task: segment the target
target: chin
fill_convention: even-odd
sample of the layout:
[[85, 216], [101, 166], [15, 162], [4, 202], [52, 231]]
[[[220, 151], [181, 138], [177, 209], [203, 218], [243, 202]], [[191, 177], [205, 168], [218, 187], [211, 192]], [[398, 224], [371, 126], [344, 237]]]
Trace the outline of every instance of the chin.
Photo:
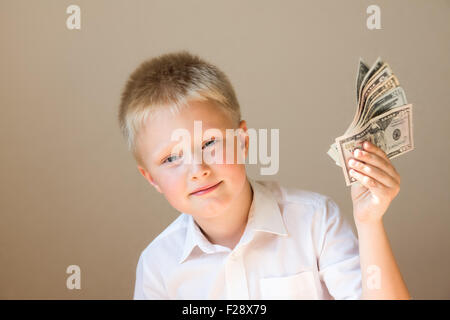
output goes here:
[[227, 202], [220, 201], [216, 199], [211, 199], [212, 201], [206, 203], [204, 206], [198, 207], [196, 209], [197, 214], [195, 215], [201, 216], [206, 218], [209, 217], [216, 217], [221, 215], [227, 208], [231, 203], [231, 201], [225, 201]]

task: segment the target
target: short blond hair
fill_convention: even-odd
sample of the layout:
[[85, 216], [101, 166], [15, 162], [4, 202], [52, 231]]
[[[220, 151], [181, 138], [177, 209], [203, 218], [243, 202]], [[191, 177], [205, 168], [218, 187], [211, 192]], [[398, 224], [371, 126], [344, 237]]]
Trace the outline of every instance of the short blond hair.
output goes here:
[[219, 68], [184, 50], [183, 51], [164, 54], [145, 61], [131, 74], [122, 93], [118, 117], [120, 128], [127, 141], [127, 146], [138, 163], [142, 163], [136, 149], [136, 138], [148, 117], [163, 109], [169, 110], [173, 114], [180, 111], [191, 100], [208, 100], [216, 105], [225, 109], [230, 115], [234, 125], [238, 125], [241, 119], [240, 107], [231, 83], [228, 78]]

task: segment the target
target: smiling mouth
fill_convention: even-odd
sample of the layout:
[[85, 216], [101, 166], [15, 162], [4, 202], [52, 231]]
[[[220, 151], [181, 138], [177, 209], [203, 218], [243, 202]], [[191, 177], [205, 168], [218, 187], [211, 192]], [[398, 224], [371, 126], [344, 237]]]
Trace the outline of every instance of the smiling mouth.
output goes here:
[[202, 195], [210, 192], [214, 190], [220, 185], [222, 181], [220, 181], [220, 182], [210, 187], [200, 190], [196, 192], [191, 193], [190, 195]]

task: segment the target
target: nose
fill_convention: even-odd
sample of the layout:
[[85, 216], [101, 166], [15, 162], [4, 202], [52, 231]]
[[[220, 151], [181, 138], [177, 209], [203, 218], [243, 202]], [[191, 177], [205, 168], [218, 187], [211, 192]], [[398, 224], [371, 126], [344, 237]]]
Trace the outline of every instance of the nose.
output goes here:
[[190, 179], [194, 181], [202, 180], [202, 179], [206, 178], [210, 175], [211, 171], [209, 166], [203, 161], [201, 161], [203, 162], [198, 164], [194, 163], [191, 166]]

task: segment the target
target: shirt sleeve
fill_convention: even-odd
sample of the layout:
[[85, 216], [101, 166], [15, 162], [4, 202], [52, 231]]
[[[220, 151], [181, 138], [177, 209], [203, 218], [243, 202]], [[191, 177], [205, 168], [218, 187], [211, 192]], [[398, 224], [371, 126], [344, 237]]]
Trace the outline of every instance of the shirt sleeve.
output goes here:
[[157, 271], [151, 272], [147, 266], [145, 256], [143, 252], [139, 259], [136, 270], [136, 277], [134, 295], [134, 300], [156, 300], [167, 299], [167, 297], [162, 279]]
[[338, 300], [345, 299], [361, 299], [362, 294], [359, 249], [358, 242], [349, 224], [341, 215], [338, 205], [331, 199], [327, 197], [325, 202], [322, 225], [320, 253], [318, 263], [320, 280], [324, 282], [330, 294], [333, 298]]

